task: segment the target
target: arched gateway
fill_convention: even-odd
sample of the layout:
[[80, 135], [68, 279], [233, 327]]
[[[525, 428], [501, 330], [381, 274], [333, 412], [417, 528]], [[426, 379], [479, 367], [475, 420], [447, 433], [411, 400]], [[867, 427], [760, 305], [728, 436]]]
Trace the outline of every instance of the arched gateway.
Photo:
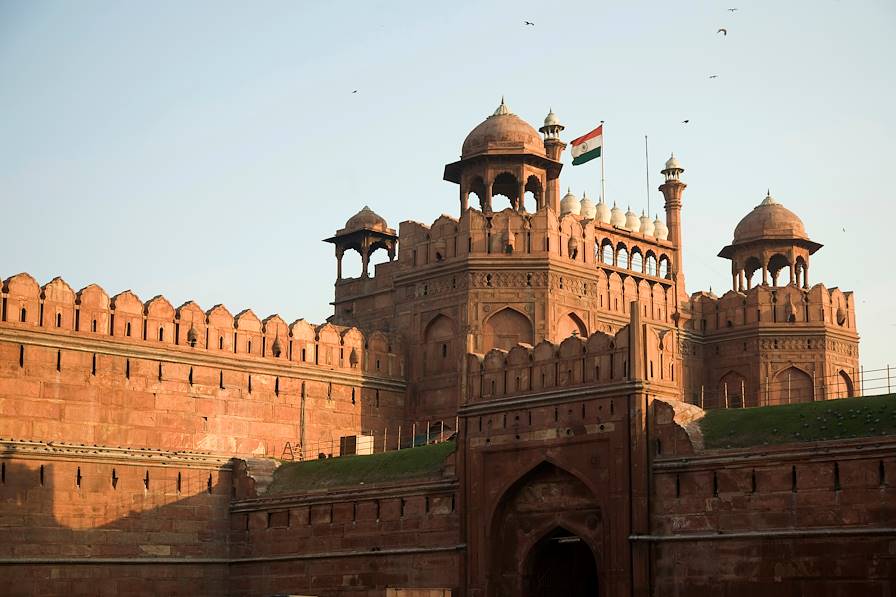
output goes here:
[[510, 595], [533, 597], [560, 595], [567, 597], [599, 596], [600, 545], [602, 534], [601, 510], [594, 495], [578, 477], [551, 463], [542, 462], [512, 485], [503, 495], [494, 513], [490, 536], [489, 595], [495, 597]]

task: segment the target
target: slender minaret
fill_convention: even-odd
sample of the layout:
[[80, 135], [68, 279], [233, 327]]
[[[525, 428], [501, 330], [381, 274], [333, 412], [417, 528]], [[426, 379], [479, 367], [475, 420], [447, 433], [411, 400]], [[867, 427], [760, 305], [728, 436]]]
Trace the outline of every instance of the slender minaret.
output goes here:
[[666, 223], [668, 230], [668, 239], [674, 245], [676, 257], [672, 266], [673, 279], [675, 279], [679, 297], [687, 297], [684, 285], [684, 277], [682, 264], [683, 254], [681, 231], [681, 220], [682, 194], [687, 185], [680, 180], [680, 174], [684, 171], [676, 157], [672, 154], [661, 172], [665, 177], [665, 181], [659, 188], [665, 199]]
[[[560, 122], [555, 113], [549, 108], [549, 113], [544, 120], [544, 124], [539, 130], [544, 136], [544, 144], [546, 153], [548, 158], [560, 162], [562, 153], [568, 145], [560, 140], [559, 136], [561, 131], [565, 128]], [[545, 190], [545, 205], [550, 206], [558, 215], [560, 212], [560, 194], [559, 177], [555, 177], [547, 180], [547, 187]]]

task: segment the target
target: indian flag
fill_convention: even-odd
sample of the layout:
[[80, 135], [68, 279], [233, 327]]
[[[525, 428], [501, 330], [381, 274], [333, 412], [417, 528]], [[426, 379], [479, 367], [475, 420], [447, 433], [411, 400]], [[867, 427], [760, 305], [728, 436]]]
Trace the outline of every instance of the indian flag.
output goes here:
[[573, 159], [573, 165], [579, 165], [601, 156], [603, 142], [602, 135], [602, 124], [590, 132], [570, 142]]

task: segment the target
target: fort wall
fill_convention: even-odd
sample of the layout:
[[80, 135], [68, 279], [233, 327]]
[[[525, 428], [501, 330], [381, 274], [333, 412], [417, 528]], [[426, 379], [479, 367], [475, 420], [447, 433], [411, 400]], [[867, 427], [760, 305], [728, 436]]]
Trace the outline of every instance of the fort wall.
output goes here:
[[457, 480], [453, 478], [318, 492], [307, 492], [297, 495], [238, 500], [233, 503], [230, 519], [231, 565], [229, 587], [231, 595], [290, 593], [381, 597], [387, 588], [442, 587], [457, 590], [463, 554], [460, 536], [460, 517], [457, 511]]
[[0, 425], [7, 437], [43, 441], [65, 441], [105, 446], [150, 447], [166, 450], [201, 450], [220, 454], [282, 456], [285, 445], [312, 447], [331, 442], [338, 446], [339, 437], [400, 424], [404, 418], [405, 388], [400, 344], [388, 336], [375, 332], [366, 337], [358, 330], [325, 324], [316, 328], [301, 320], [288, 326], [276, 315], [261, 321], [248, 310], [233, 317], [220, 305], [204, 313], [192, 302], [175, 310], [160, 296], [143, 304], [129, 291], [110, 299], [94, 284], [74, 295], [58, 277], [42, 289], [25, 273], [6, 280], [2, 299], [7, 318], [0, 322]]
[[220, 594], [226, 587], [228, 512], [231, 490], [231, 466], [227, 459], [206, 454], [142, 449], [114, 449], [63, 443], [1, 441], [0, 446], [0, 505], [0, 571], [16, 581], [5, 585], [1, 592], [6, 595], [173, 595]]
[[695, 450], [692, 439], [673, 417], [687, 425], [680, 412], [672, 413], [673, 405], [655, 401], [655, 456], [653, 460], [652, 536], [637, 538], [654, 546], [656, 593], [666, 595], [716, 595], [720, 584], [726, 587], [726, 595], [792, 595], [799, 594], [838, 595], [886, 595], [892, 590], [892, 579], [896, 577], [896, 556], [892, 548], [896, 527], [896, 440], [888, 437], [784, 445], [742, 450]]

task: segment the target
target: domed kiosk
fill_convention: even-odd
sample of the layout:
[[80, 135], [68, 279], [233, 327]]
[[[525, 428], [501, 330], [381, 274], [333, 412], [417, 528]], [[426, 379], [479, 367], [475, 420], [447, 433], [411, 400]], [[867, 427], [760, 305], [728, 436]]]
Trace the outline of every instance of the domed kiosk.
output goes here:
[[789, 268], [789, 280], [784, 282], [808, 289], [808, 258], [823, 246], [810, 239], [800, 218], [782, 205], [768, 193], [765, 199], [743, 218], [735, 227], [732, 243], [721, 250], [718, 256], [732, 260], [732, 271], [733, 289], [739, 291], [749, 290], [753, 285], [752, 276], [757, 271], [761, 271], [761, 284], [768, 285], [770, 277], [772, 286], [778, 286], [778, 275], [783, 268]]
[[[445, 166], [444, 180], [460, 184], [460, 200], [461, 214], [470, 208], [470, 196], [475, 195], [481, 210], [486, 213], [492, 212], [492, 197], [502, 195], [508, 199], [513, 210], [523, 212], [529, 209], [539, 210], [550, 205], [558, 214], [560, 210], [559, 175], [562, 165], [559, 157], [566, 146], [558, 137], [563, 128], [555, 114], [551, 110], [540, 130], [544, 138], [527, 122], [513, 113], [502, 98], [498, 108], [466, 136], [461, 149], [461, 160]], [[535, 205], [525, 205], [526, 192], [533, 194]]]
[[362, 271], [361, 275], [364, 279], [369, 277], [369, 263], [370, 257], [377, 249], [384, 249], [388, 252], [389, 260], [394, 260], [398, 237], [393, 229], [389, 228], [386, 220], [377, 214], [365, 205], [360, 211], [348, 219], [344, 227], [338, 230], [336, 234], [324, 241], [334, 244], [337, 260], [337, 283], [342, 280], [342, 259], [346, 250], [355, 250], [361, 255], [362, 263]]

